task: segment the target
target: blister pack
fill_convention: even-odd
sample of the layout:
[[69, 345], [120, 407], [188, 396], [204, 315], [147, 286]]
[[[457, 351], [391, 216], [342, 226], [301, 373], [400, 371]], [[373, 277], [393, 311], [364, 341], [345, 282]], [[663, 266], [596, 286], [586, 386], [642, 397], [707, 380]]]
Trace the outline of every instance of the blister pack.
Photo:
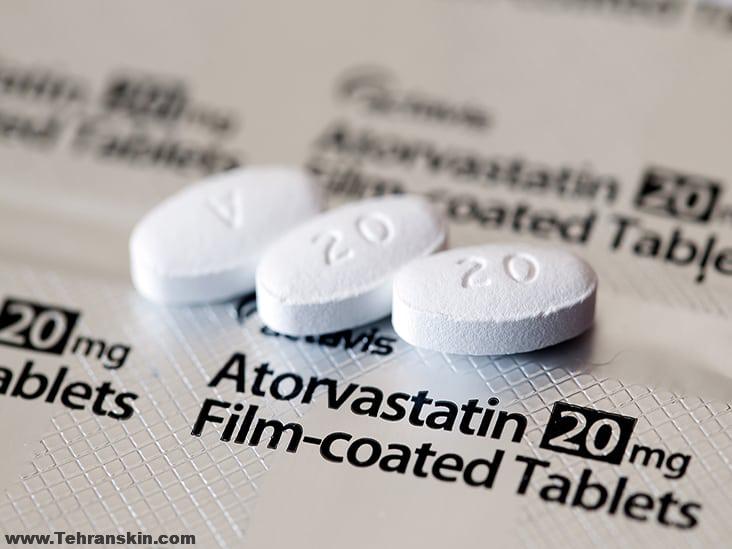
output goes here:
[[[4, 442], [0, 472], [0, 542], [10, 545], [199, 545], [205, 547], [610, 547], [725, 546], [730, 538], [732, 433], [732, 282], [731, 108], [729, 7], [715, 2], [542, 0], [349, 2], [321, 1], [217, 6], [188, 2], [129, 5], [13, 3], [3, 7], [0, 30], [0, 439]], [[253, 294], [213, 305], [165, 306], [148, 301], [133, 290], [128, 261], [130, 230], [147, 211], [186, 184], [236, 166], [273, 163], [303, 166], [326, 193], [329, 207], [379, 195], [414, 193], [427, 198], [449, 219], [449, 247], [507, 242], [557, 245], [586, 259], [599, 274], [595, 327], [587, 334], [541, 351], [505, 356], [460, 356], [419, 349], [398, 338], [388, 318], [352, 330], [295, 337], [278, 333], [260, 321]]]

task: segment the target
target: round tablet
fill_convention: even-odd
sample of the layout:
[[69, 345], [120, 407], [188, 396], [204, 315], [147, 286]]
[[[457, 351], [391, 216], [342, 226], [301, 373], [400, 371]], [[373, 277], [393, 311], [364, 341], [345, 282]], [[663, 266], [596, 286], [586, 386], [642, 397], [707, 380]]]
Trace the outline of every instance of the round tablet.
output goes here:
[[391, 287], [394, 272], [409, 261], [442, 248], [446, 240], [446, 224], [441, 214], [425, 199], [412, 195], [371, 199], [340, 207], [322, 214], [289, 232], [269, 248], [262, 259], [256, 274], [257, 305], [260, 317], [273, 330], [289, 335], [308, 335], [332, 332], [368, 323], [388, 315], [391, 308]]
[[410, 344], [447, 353], [475, 355], [493, 355], [526, 352], [553, 345], [576, 336], [588, 329], [593, 322], [597, 284], [597, 275], [588, 263], [565, 250], [517, 245], [487, 245], [455, 249], [411, 262], [397, 273], [394, 280], [392, 323], [397, 334]]
[[253, 291], [256, 267], [266, 246], [287, 230], [321, 211], [321, 195], [317, 186], [304, 172], [296, 169], [269, 167], [249, 167], [218, 174], [186, 188], [162, 202], [147, 214], [134, 228], [130, 241], [131, 274], [134, 285], [141, 294], [154, 301], [171, 304], [196, 304], [222, 300]]

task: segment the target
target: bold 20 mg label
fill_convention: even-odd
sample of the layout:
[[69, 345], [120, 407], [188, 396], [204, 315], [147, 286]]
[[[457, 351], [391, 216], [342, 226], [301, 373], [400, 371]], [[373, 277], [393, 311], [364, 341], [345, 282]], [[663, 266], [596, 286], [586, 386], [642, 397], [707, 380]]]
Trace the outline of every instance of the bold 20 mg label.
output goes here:
[[547, 449], [615, 464], [621, 463], [636, 422], [635, 418], [598, 411], [557, 401], [554, 407], [539, 447]]
[[57, 306], [47, 305], [17, 298], [6, 298], [0, 311], [0, 344], [28, 350], [58, 355], [64, 355], [67, 351], [89, 358], [96, 358], [107, 369], [117, 369], [124, 365], [132, 347], [123, 343], [116, 343], [80, 334], [72, 339], [72, 335], [80, 317], [80, 312]]
[[705, 223], [711, 220], [728, 221], [732, 216], [732, 206], [727, 206], [719, 203], [724, 189], [721, 183], [703, 176], [682, 173], [665, 168], [653, 166], [646, 170], [637, 193], [634, 199], [634, 205], [638, 210], [660, 216], [686, 221]]
[[62, 306], [50, 305], [15, 297], [7, 297], [0, 311], [0, 344], [29, 352], [30, 356], [21, 368], [6, 364], [0, 365], [0, 395], [50, 403], [59, 402], [67, 408], [78, 410], [89, 409], [94, 414], [122, 420], [127, 419], [134, 414], [132, 402], [138, 398], [137, 394], [115, 390], [109, 380], [94, 387], [86, 381], [73, 381], [68, 378], [72, 375], [70, 366], [49, 367], [45, 364], [36, 364], [35, 356], [52, 355], [60, 357], [70, 354], [100, 365], [106, 369], [118, 369], [124, 365], [132, 349], [130, 345], [75, 333], [82, 313]]

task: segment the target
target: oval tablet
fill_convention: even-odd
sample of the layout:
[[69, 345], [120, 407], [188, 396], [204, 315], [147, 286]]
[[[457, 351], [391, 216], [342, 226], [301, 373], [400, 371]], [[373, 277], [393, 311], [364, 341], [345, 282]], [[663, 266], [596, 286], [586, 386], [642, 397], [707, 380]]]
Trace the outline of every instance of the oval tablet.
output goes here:
[[398, 272], [394, 279], [392, 323], [397, 334], [410, 344], [447, 353], [475, 355], [493, 355], [526, 352], [553, 345], [576, 336], [590, 328], [593, 322], [597, 281], [596, 273], [585, 261], [565, 250], [517, 245], [488, 245], [456, 249], [413, 261]]
[[195, 304], [227, 299], [253, 291], [256, 267], [266, 246], [288, 229], [318, 213], [321, 209], [321, 195], [315, 183], [300, 170], [274, 167], [254, 167], [234, 170], [213, 176], [186, 188], [162, 202], [147, 214], [134, 228], [130, 241], [131, 278], [138, 291], [150, 300], [171, 304]]
[[391, 286], [394, 272], [409, 261], [442, 248], [446, 240], [446, 225], [443, 218], [430, 203], [420, 197], [401, 196], [366, 200], [329, 211], [294, 229], [276, 242], [265, 254], [258, 268], [256, 278], [257, 305], [260, 317], [271, 328], [286, 335], [308, 335], [332, 332], [368, 323], [388, 315], [391, 308]]

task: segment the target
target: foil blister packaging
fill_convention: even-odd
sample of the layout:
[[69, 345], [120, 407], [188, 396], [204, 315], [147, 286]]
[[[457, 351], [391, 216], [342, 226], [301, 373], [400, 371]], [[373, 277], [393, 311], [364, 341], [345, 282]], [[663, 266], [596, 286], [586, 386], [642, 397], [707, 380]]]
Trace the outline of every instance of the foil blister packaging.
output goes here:
[[[0, 25], [0, 254], [0, 401], [2, 441], [0, 531], [4, 534], [193, 534], [201, 546], [302, 547], [585, 546], [724, 546], [730, 535], [732, 439], [730, 337], [732, 239], [729, 211], [730, 79], [723, 69], [732, 51], [723, 21], [725, 6], [707, 3], [627, 4], [404, 1], [381, 4], [319, 1], [306, 6], [108, 6], [103, 13], [90, 1], [60, 8], [32, 3], [8, 7]], [[563, 245], [591, 261], [601, 278], [596, 327], [582, 338], [540, 352], [501, 357], [462, 357], [414, 349], [395, 335], [388, 320], [340, 333], [288, 339], [261, 324], [252, 295], [235, 302], [189, 308], [155, 306], [134, 293], [127, 272], [127, 240], [132, 226], [155, 202], [205, 174], [237, 165], [273, 162], [303, 164], [327, 190], [332, 204], [388, 192], [417, 192], [435, 201], [450, 219], [450, 246], [509, 240]]]

